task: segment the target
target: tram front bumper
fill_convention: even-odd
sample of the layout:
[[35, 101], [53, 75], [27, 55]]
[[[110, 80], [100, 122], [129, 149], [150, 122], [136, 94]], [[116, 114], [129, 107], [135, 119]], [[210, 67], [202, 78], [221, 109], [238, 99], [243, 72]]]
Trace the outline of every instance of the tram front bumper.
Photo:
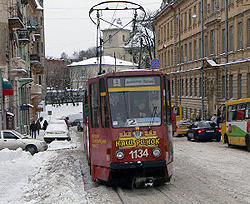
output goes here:
[[155, 161], [139, 162], [124, 162], [120, 163], [116, 162], [112, 162], [110, 165], [110, 169], [113, 170], [117, 170], [134, 169], [141, 168], [145, 169], [150, 168], [166, 168], [166, 161], [162, 160], [164, 161]]

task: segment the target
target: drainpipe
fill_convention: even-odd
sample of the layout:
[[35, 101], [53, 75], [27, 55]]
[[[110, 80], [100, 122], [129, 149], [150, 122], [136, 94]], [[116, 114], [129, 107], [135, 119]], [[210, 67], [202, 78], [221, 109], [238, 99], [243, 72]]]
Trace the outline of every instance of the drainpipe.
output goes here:
[[4, 126], [4, 102], [3, 97], [4, 99], [3, 95], [3, 91], [2, 80], [2, 68], [0, 68], [0, 90], [1, 104], [1, 128], [2, 130], [5, 129]]

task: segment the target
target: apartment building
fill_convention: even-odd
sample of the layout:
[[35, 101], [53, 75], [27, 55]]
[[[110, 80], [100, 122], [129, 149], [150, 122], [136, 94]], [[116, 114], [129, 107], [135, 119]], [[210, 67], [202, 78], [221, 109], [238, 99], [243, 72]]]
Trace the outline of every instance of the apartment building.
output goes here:
[[[1, 43], [0, 52], [0, 66], [2, 71], [3, 82], [2, 88], [8, 87], [8, 90], [12, 90], [7, 95], [1, 94], [1, 102], [3, 105], [1, 109], [2, 122], [1, 123], [1, 129], [16, 129], [23, 133], [29, 133], [29, 128], [30, 120], [36, 120], [38, 108], [36, 108], [42, 97], [43, 73], [44, 44], [43, 23], [43, 2], [40, 0], [2, 0], [0, 3], [0, 39]], [[35, 60], [34, 53], [37, 57]]]
[[172, 88], [172, 104], [182, 104], [184, 118], [190, 118], [192, 113], [201, 115], [205, 118], [210, 118], [226, 100], [234, 100], [242, 98], [250, 97], [250, 0], [245, 0], [163, 0], [161, 9], [155, 18], [156, 46], [156, 54], [160, 62], [162, 71], [171, 75]]

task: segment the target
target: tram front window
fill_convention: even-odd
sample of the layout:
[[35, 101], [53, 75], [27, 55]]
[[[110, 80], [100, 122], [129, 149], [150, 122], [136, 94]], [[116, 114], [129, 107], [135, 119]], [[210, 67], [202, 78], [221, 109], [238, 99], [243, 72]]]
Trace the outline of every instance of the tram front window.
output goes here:
[[[157, 126], [161, 125], [161, 104], [160, 83], [160, 79], [157, 80], [158, 83], [153, 85], [159, 85], [157, 86], [145, 86], [142, 88], [137, 86], [134, 92], [133, 88], [129, 89], [119, 88], [112, 92], [109, 92], [109, 100], [110, 108], [112, 123], [113, 127], [118, 128], [128, 127], [143, 126]], [[137, 91], [141, 89], [144, 91]]]

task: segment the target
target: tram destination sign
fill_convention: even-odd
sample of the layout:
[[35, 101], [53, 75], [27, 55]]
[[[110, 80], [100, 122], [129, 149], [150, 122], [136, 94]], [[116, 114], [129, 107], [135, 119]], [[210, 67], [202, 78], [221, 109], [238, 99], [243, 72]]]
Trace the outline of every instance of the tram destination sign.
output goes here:
[[128, 87], [145, 86], [159, 86], [160, 84], [160, 77], [158, 76], [143, 76], [141, 77], [122, 77], [112, 78], [108, 79], [108, 84], [109, 88], [122, 87]]

